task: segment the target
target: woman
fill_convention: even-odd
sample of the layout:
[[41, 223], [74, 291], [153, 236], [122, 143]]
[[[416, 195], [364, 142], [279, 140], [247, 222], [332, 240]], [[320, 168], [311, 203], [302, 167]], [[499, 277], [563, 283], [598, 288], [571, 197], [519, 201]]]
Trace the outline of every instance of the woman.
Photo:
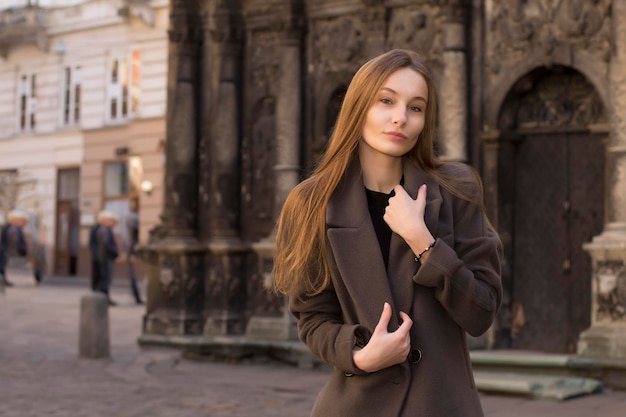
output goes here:
[[368, 416], [471, 417], [483, 415], [472, 373], [465, 334], [480, 335], [490, 328], [501, 302], [500, 243], [485, 215], [479, 178], [463, 164], [443, 164], [435, 158], [433, 148], [437, 110], [435, 90], [430, 72], [415, 52], [394, 49], [365, 63], [354, 77], [346, 93], [328, 149], [315, 172], [292, 190], [286, 201], [278, 223], [274, 272], [276, 290], [290, 296], [290, 310], [297, 320], [299, 336], [313, 353], [336, 369], [315, 402], [312, 416]]

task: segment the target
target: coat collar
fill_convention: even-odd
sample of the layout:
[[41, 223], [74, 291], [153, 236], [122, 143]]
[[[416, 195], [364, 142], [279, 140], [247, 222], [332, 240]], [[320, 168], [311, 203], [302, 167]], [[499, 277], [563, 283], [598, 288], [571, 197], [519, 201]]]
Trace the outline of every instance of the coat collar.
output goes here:
[[[390, 303], [394, 312], [389, 327], [390, 332], [398, 327], [398, 314], [400, 310], [410, 313], [413, 296], [413, 277], [419, 265], [414, 261], [414, 255], [406, 243], [399, 235], [392, 233], [389, 257], [389, 266], [386, 272], [375, 231], [372, 225], [359, 161], [356, 157], [349, 167], [330, 199], [326, 210], [327, 233], [332, 251], [342, 280], [348, 289], [355, 304], [366, 303], [360, 311], [366, 322], [362, 324], [373, 330], [378, 321], [384, 302]], [[435, 236], [441, 198], [438, 186], [434, 179], [422, 171], [415, 162], [405, 158], [403, 162], [404, 180], [404, 187], [412, 198], [416, 198], [419, 185], [426, 183], [428, 187], [428, 193], [426, 211], [426, 223], [431, 233]]]

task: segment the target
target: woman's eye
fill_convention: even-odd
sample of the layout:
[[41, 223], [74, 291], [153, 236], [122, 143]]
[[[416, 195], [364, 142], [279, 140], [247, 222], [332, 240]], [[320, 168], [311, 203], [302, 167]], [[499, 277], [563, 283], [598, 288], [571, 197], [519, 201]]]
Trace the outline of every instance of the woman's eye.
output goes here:
[[421, 107], [417, 106], [410, 106], [410, 110], [414, 112], [420, 112], [422, 111]]
[[392, 103], [391, 99], [385, 98], [381, 98], [379, 101], [385, 104], [390, 104]]

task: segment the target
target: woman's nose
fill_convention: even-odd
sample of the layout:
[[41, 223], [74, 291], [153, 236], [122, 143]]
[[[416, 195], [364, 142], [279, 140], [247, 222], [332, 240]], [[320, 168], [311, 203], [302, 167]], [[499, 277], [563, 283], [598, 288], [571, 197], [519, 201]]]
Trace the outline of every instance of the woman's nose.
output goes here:
[[406, 122], [406, 109], [404, 109], [400, 107], [399, 107], [394, 110], [393, 115], [393, 123], [397, 125], [404, 125]]

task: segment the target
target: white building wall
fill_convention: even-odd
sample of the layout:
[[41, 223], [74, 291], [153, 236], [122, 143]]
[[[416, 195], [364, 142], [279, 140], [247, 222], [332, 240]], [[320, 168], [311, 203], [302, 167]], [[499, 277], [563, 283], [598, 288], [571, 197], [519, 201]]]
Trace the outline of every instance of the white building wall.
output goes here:
[[[29, 45], [17, 45], [9, 49], [0, 59], [0, 171], [17, 170], [20, 180], [29, 182], [33, 187], [23, 187], [17, 203], [25, 209], [36, 211], [40, 219], [40, 238], [47, 247], [49, 267], [53, 257], [55, 240], [56, 190], [57, 172], [59, 168], [79, 166], [84, 162], [84, 131], [128, 124], [140, 118], [164, 118], [166, 106], [168, 0], [151, 1], [152, 9], [142, 9], [141, 13], [131, 10], [127, 18], [117, 12], [128, 4], [123, 0], [47, 1], [40, 0], [39, 6], [48, 7], [48, 50]], [[108, 118], [107, 92], [111, 57], [129, 56], [134, 48], [141, 53], [140, 101], [138, 113], [124, 120], [111, 122]], [[78, 125], [64, 126], [62, 114], [64, 70], [65, 66], [80, 67], [81, 82], [80, 121]], [[24, 132], [19, 129], [19, 80], [22, 73], [36, 74], [36, 125], [33, 130]], [[0, 0], [0, 11], [13, 6], [24, 7], [17, 1]], [[54, 8], [65, 5], [70, 7]]]
[[19, 136], [0, 142], [0, 151], [3, 155], [0, 159], [0, 170], [17, 170], [19, 185], [16, 206], [37, 214], [40, 220], [39, 236], [42, 242], [49, 248], [54, 247], [56, 186], [56, 177], [57, 167], [70, 166], [79, 166], [82, 160], [82, 134], [79, 130], [72, 132], [63, 132], [51, 135]]
[[0, 97], [3, 99], [0, 99], [0, 139], [13, 136], [16, 122], [16, 104], [17, 100], [16, 79], [16, 72], [15, 65], [8, 64], [0, 65]]

